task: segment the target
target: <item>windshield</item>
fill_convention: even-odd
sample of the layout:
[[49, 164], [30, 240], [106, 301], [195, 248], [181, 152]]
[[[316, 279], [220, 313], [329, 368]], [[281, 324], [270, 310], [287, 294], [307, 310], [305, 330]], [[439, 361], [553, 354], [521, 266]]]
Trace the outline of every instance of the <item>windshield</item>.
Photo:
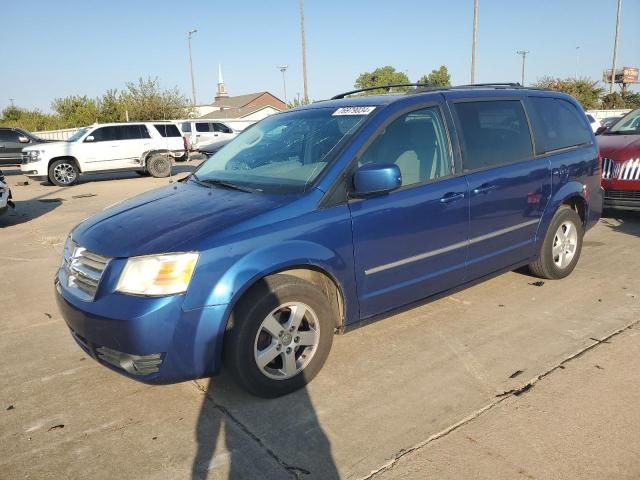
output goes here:
[[78, 130], [65, 141], [70, 142], [74, 142], [81, 138], [89, 129], [89, 127], [83, 127]]
[[268, 118], [246, 130], [201, 166], [195, 173], [195, 181], [210, 182], [221, 181], [253, 190], [277, 193], [296, 193], [305, 191], [327, 166], [337, 146], [353, 135], [362, 124], [367, 116], [361, 113], [356, 114], [348, 109], [318, 108], [279, 114]]
[[609, 131], [609, 133], [620, 134], [640, 134], [640, 109], [636, 109], [628, 114], [613, 125]]

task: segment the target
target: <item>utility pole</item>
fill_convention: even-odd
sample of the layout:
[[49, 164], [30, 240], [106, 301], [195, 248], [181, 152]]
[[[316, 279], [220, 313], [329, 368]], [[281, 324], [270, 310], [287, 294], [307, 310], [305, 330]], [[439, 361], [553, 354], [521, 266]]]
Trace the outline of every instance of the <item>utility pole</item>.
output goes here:
[[473, 22], [472, 45], [471, 73], [470, 76], [470, 83], [473, 84], [475, 83], [476, 55], [477, 31], [478, 7], [478, 0], [474, 0]]
[[526, 57], [530, 52], [525, 50], [520, 50], [522, 51], [517, 51], [516, 53], [522, 56], [522, 62], [521, 81], [521, 85], [524, 86], [525, 71], [525, 67]]
[[299, 0], [300, 14], [301, 41], [302, 51], [303, 82], [304, 96], [304, 102], [307, 103], [309, 102], [308, 98], [307, 75], [306, 52], [306, 45], [304, 25], [304, 0]]
[[613, 88], [615, 83], [615, 73], [616, 67], [617, 53], [619, 34], [619, 28], [621, 12], [621, 8], [622, 0], [618, 0], [617, 5], [616, 26], [615, 31], [615, 35], [613, 55], [611, 76], [611, 80], [609, 92], [610, 94], [613, 92]]
[[579, 58], [580, 46], [576, 46], [576, 65], [575, 78], [577, 81], [578, 77], [579, 63]]
[[191, 39], [193, 34], [197, 32], [197, 28], [188, 32], [188, 39], [189, 55], [190, 73], [191, 77], [192, 95], [193, 106], [196, 107], [196, 95], [194, 78], [193, 69], [192, 56]]
[[285, 73], [288, 67], [288, 65], [282, 65], [282, 66], [275, 67], [278, 68], [282, 74], [283, 81], [284, 101], [286, 105], [287, 103], [286, 82], [285, 77]]
[[10, 98], [9, 101], [10, 99], [10, 106], [13, 107], [14, 107], [14, 98]]

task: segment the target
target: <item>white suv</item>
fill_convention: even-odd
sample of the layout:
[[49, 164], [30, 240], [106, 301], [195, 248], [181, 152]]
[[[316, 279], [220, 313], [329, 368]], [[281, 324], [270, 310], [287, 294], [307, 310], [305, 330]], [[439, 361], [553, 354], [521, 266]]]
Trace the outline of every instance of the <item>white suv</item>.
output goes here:
[[22, 174], [37, 180], [48, 180], [57, 186], [69, 186], [75, 183], [81, 173], [85, 174], [132, 170], [142, 174], [149, 173], [155, 177], [166, 177], [171, 174], [172, 160], [187, 159], [186, 142], [176, 125], [168, 122], [137, 122], [132, 123], [98, 124], [82, 128], [66, 141], [41, 144], [27, 147], [22, 150]]
[[201, 146], [206, 145], [210, 147], [215, 146], [220, 148], [237, 136], [239, 132], [233, 129], [229, 126], [221, 122], [208, 120], [186, 120], [176, 122], [187, 139], [190, 147], [194, 150], [199, 150]]

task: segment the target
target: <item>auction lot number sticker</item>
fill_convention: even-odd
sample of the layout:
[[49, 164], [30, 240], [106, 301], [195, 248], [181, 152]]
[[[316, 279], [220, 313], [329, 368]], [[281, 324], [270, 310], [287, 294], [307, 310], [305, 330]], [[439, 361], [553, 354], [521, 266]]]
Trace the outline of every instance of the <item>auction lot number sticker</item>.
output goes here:
[[367, 115], [371, 113], [376, 107], [372, 106], [353, 106], [349, 107], [342, 107], [337, 109], [331, 116], [352, 115]]

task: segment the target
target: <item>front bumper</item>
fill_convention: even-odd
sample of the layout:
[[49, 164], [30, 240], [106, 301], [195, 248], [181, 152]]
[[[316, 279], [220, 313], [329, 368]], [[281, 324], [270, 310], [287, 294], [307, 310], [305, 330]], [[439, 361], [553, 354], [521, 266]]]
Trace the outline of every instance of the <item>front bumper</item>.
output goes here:
[[20, 166], [22, 174], [29, 177], [48, 178], [47, 162], [40, 160], [32, 162], [25, 163], [24, 159]]
[[83, 302], [65, 290], [56, 279], [55, 283], [57, 304], [75, 340], [83, 350], [98, 362], [119, 373], [144, 383], [157, 384], [175, 383], [214, 375], [220, 370], [221, 356], [227, 305], [213, 306], [187, 311], [182, 310], [183, 295], [156, 298], [132, 296], [116, 293], [108, 294], [93, 302]]
[[617, 190], [607, 189], [605, 190], [604, 205], [605, 208], [622, 210], [640, 211], [640, 190]]

